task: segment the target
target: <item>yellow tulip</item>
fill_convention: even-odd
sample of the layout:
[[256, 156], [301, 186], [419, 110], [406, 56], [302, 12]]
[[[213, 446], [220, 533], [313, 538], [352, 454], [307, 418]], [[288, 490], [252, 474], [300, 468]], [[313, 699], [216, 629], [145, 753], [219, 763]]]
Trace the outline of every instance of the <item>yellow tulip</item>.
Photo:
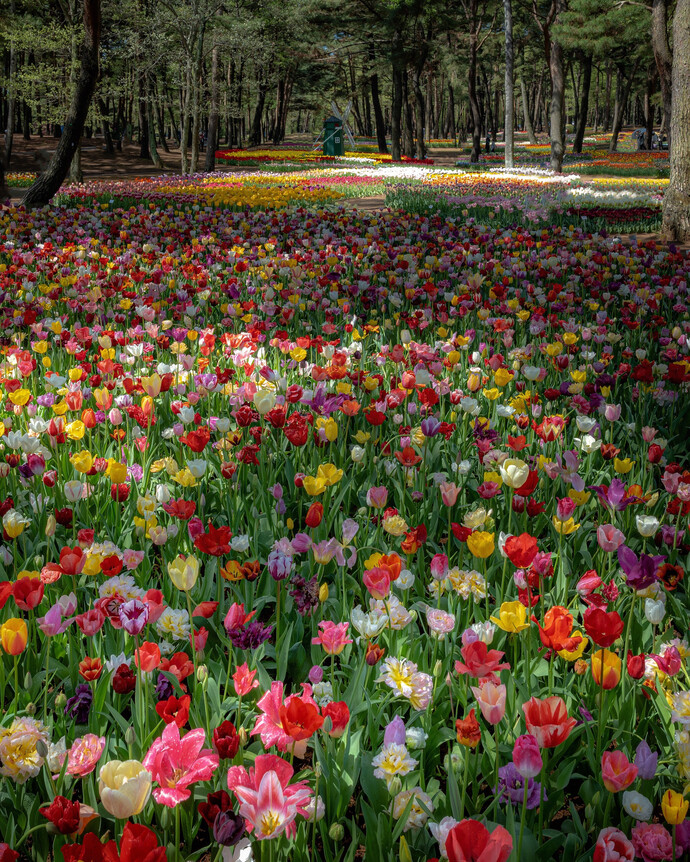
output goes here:
[[311, 496], [316, 496], [322, 493], [327, 488], [325, 480], [321, 477], [305, 476], [303, 483], [304, 490]]
[[690, 802], [684, 799], [683, 795], [672, 790], [667, 790], [662, 799], [662, 812], [665, 819], [670, 825], [678, 825], [684, 821]]
[[199, 563], [197, 559], [191, 555], [185, 558], [183, 555], [178, 555], [172, 562], [168, 563], [168, 573], [173, 583], [179, 590], [187, 592], [193, 588], [198, 578], [199, 572]]
[[570, 535], [580, 528], [580, 524], [576, 524], [572, 517], [564, 522], [560, 521], [556, 516], [553, 516], [552, 521], [554, 527], [559, 534], [564, 535]]
[[527, 617], [527, 608], [518, 600], [509, 602], [503, 602], [500, 607], [498, 617], [490, 617], [491, 622], [504, 631], [510, 633], [518, 633], [523, 630], [529, 628], [530, 624]]
[[116, 819], [127, 819], [140, 813], [148, 800], [151, 792], [152, 778], [151, 774], [139, 761], [133, 760], [122, 761], [114, 760], [107, 763], [101, 768], [99, 776], [99, 792], [103, 806]]
[[583, 655], [584, 651], [590, 642], [581, 631], [573, 631], [571, 637], [581, 636], [581, 640], [572, 651], [565, 650], [559, 650], [558, 655], [568, 661], [573, 662], [579, 659]]
[[70, 460], [72, 464], [77, 472], [85, 474], [89, 473], [93, 466], [93, 457], [88, 450], [83, 450], [70, 456]]
[[111, 483], [118, 484], [125, 483], [127, 476], [127, 466], [111, 458], [108, 461], [108, 465], [106, 469], [106, 475], [111, 479]]
[[495, 548], [494, 534], [483, 531], [475, 531], [468, 537], [467, 542], [468, 548], [473, 555], [481, 559], [486, 559], [494, 552]]
[[622, 474], [626, 474], [630, 472], [634, 466], [636, 462], [628, 458], [622, 459], [614, 458], [614, 468], [617, 473]]

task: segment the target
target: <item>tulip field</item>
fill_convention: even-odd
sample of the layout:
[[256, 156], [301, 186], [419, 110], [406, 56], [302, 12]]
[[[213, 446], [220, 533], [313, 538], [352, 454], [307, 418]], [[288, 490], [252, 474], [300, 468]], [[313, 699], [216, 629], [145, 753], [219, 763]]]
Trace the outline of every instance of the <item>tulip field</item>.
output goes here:
[[[410, 164], [310, 171], [271, 178], [258, 173], [171, 177], [64, 188], [51, 208], [0, 210], [0, 862], [356, 862], [533, 862], [661, 862], [690, 856], [690, 615], [686, 593], [690, 540], [690, 254], [620, 233], [657, 225], [664, 180], [592, 181], [456, 173]], [[342, 205], [345, 198], [377, 194], [386, 198], [375, 212]]]

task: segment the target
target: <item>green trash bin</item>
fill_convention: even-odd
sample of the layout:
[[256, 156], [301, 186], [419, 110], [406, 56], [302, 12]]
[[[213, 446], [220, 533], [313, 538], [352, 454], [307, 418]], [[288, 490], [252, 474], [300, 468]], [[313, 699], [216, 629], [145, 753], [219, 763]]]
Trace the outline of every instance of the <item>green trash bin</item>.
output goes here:
[[324, 127], [324, 135], [323, 154], [326, 156], [343, 156], [345, 151], [344, 146], [344, 138], [343, 134], [342, 121], [334, 116], [330, 116], [325, 120]]

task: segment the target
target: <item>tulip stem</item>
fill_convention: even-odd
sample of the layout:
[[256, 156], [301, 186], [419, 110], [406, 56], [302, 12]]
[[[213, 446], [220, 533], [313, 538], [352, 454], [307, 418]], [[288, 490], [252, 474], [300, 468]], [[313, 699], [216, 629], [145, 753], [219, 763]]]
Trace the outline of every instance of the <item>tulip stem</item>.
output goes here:
[[185, 593], [191, 632], [191, 649], [194, 672], [194, 685], [196, 691], [197, 679], [196, 647], [194, 633], [193, 615], [191, 599], [189, 591], [188, 589]]
[[468, 781], [470, 748], [467, 745], [465, 751], [463, 775], [463, 781], [461, 793], [460, 812], [460, 820], [464, 819], [466, 793], [466, 789]]
[[599, 718], [598, 722], [597, 739], [596, 752], [597, 760], [599, 760], [601, 755], [601, 739], [604, 720], [603, 716], [604, 712], [605, 700], [604, 677], [605, 668], [604, 663], [604, 651], [602, 648], [599, 652], [600, 658], [600, 678], [599, 682], [600, 688]]
[[527, 807], [529, 778], [523, 776], [523, 799], [521, 817], [520, 828], [517, 849], [517, 862], [520, 862], [524, 829], [525, 824]]
[[672, 826], [672, 852], [671, 859], [674, 860], [676, 859], [676, 835], [677, 825], [674, 823]]
[[[627, 667], [627, 657], [634, 612], [636, 602], [637, 594], [635, 590], [632, 590], [632, 595], [630, 609], [628, 616], [622, 657]], [[625, 682], [622, 691], [623, 695], [625, 695]], [[626, 681], [629, 674], [625, 674]]]
[[178, 860], [181, 858], [180, 849], [180, 802], [175, 807], [175, 853]]
[[276, 644], [275, 648], [276, 656], [276, 674], [278, 671], [278, 660], [280, 641], [280, 615], [281, 593], [281, 581], [279, 580], [275, 582], [277, 587], [276, 608]]
[[538, 845], [541, 845], [543, 838], [543, 827], [544, 813], [543, 809], [544, 799], [544, 791], [547, 775], [547, 768], [549, 752], [548, 747], [544, 751], [541, 775], [540, 797], [539, 806], [539, 826]]
[[49, 669], [50, 647], [50, 638], [46, 636], [46, 655], [45, 668], [44, 691], [44, 721], [47, 721], [48, 701], [48, 683]]

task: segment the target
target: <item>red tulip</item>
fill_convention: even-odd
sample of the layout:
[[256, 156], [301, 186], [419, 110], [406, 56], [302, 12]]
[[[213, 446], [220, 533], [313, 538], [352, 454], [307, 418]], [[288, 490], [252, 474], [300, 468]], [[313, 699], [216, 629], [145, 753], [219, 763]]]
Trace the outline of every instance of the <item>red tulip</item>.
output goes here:
[[504, 545], [504, 552], [513, 565], [519, 568], [526, 568], [530, 566], [534, 559], [538, 551], [537, 542], [536, 538], [527, 533], [523, 533], [518, 536], [512, 536], [508, 537]]
[[624, 627], [624, 622], [616, 611], [608, 612], [598, 607], [589, 607], [585, 612], [583, 620], [586, 632], [599, 647], [610, 647], [620, 636]]
[[465, 819], [453, 827], [448, 834], [445, 845], [446, 854], [450, 862], [506, 862], [512, 851], [513, 840], [509, 832], [503, 827], [499, 825], [490, 833], [484, 825], [474, 819]]
[[535, 697], [523, 704], [523, 708], [528, 732], [534, 736], [542, 749], [555, 747], [566, 740], [577, 723], [574, 718], [569, 718], [566, 705], [562, 698], [554, 695], [541, 700]]

